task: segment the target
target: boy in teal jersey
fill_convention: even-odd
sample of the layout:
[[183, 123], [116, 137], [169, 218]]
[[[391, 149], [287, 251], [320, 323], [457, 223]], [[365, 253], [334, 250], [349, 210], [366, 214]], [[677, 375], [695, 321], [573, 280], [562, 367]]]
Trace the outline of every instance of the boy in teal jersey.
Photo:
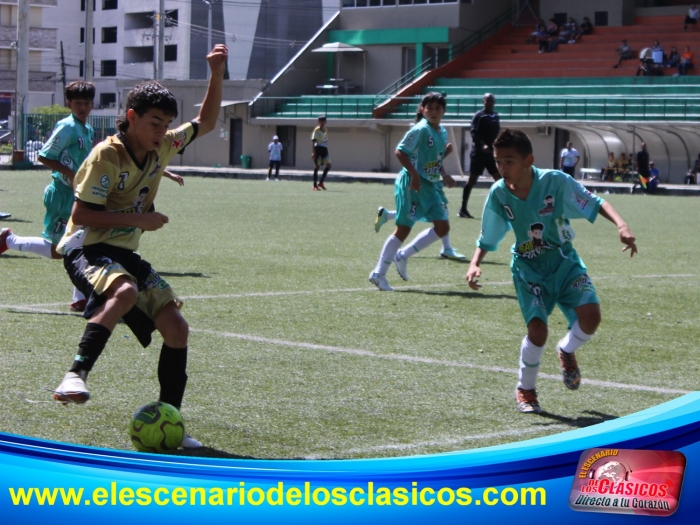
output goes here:
[[[96, 89], [91, 82], [76, 81], [69, 84], [65, 89], [66, 106], [70, 108], [72, 114], [58, 122], [50, 137], [39, 153], [39, 161], [52, 170], [52, 181], [44, 190], [44, 203], [46, 210], [42, 237], [22, 237], [15, 235], [8, 229], [3, 229], [0, 235], [0, 253], [4, 252], [2, 248], [32, 253], [48, 258], [59, 259], [63, 257], [56, 251], [56, 246], [63, 235], [73, 206], [73, 179], [76, 172], [91, 150], [94, 137], [94, 129], [86, 122], [92, 109]], [[75, 288], [70, 310], [79, 312], [84, 310], [85, 297]]]
[[599, 214], [617, 225], [620, 239], [632, 257], [637, 251], [635, 238], [625, 222], [609, 203], [591, 193], [573, 178], [557, 170], [542, 170], [533, 166], [534, 158], [531, 142], [525, 133], [505, 129], [494, 142], [494, 155], [502, 179], [492, 185], [484, 207], [481, 232], [466, 278], [470, 288], [477, 290], [481, 287], [476, 281], [481, 274], [480, 265], [487, 252], [495, 250], [508, 231], [513, 229], [516, 239], [512, 249], [511, 271], [520, 307], [527, 326], [527, 334], [521, 343], [519, 380], [516, 390], [516, 402], [520, 412], [541, 413], [535, 387], [541, 359], [548, 334], [547, 319], [557, 304], [568, 320], [570, 332], [556, 344], [564, 383], [569, 390], [579, 389], [581, 376], [574, 353], [596, 332], [601, 319], [599, 303], [595, 288], [587, 274], [586, 267], [571, 244], [575, 236], [569, 219], [584, 218], [593, 223]]
[[[413, 126], [397, 147], [396, 154], [403, 168], [395, 182], [396, 216], [396, 229], [385, 243], [376, 266], [369, 276], [369, 281], [383, 291], [393, 291], [386, 279], [386, 273], [393, 261], [401, 278], [408, 281], [407, 266], [408, 258], [448, 234], [450, 228], [446, 207], [442, 197], [440, 184], [443, 180], [450, 188], [456, 184], [451, 176], [443, 173], [442, 163], [447, 151], [447, 131], [440, 123], [446, 109], [446, 102], [443, 94], [432, 92], [424, 96], [420, 105], [420, 112], [423, 118]], [[421, 220], [434, 223], [434, 227], [424, 230], [405, 249], [400, 250], [402, 244], [408, 236], [415, 222]]]

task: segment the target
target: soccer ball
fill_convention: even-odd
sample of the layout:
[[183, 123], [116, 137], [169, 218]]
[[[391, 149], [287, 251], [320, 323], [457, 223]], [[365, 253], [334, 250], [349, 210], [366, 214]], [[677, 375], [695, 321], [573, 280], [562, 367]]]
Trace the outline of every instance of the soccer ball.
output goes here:
[[161, 402], [153, 402], [139, 408], [134, 414], [131, 421], [129, 431], [133, 446], [139, 451], [160, 453], [167, 452], [177, 449], [181, 444], [185, 433], [184, 422], [178, 410], [172, 405]]

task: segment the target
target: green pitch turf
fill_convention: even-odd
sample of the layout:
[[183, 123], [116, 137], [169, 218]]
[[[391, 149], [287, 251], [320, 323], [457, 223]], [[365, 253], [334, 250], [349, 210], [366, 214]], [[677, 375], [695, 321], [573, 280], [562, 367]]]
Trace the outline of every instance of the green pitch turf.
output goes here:
[[[615, 226], [600, 216], [595, 224], [575, 220], [577, 248], [588, 267], [602, 302], [603, 321], [597, 335], [577, 353], [584, 380], [579, 392], [569, 392], [561, 383], [554, 345], [566, 332], [566, 322], [559, 310], [550, 318], [550, 336], [537, 386], [544, 416], [518, 414], [513, 399], [520, 342], [526, 331], [508, 273], [512, 235], [482, 263], [482, 291], [472, 292], [463, 280], [468, 264], [439, 259], [439, 243], [409, 260], [410, 282], [404, 283], [393, 268], [387, 276], [397, 293], [378, 292], [367, 280], [392, 225], [386, 225], [378, 235], [372, 227], [378, 206], [393, 207], [393, 186], [376, 184], [328, 184], [327, 192], [312, 192], [310, 183], [246, 181], [188, 178], [183, 188], [164, 179], [155, 206], [171, 220], [162, 230], [143, 235], [140, 251], [184, 299], [183, 313], [190, 324], [189, 382], [182, 410], [189, 432], [207, 446], [195, 454], [220, 457], [301, 458], [386, 457], [455, 451], [517, 441], [595, 424], [657, 405], [696, 389], [700, 378], [697, 346], [700, 245], [697, 241], [698, 202], [695, 198], [618, 195], [605, 196], [627, 220], [638, 239], [639, 255], [631, 259], [622, 249]], [[60, 262], [8, 251], [0, 259], [0, 431], [107, 448], [131, 449], [127, 429], [133, 411], [158, 397], [156, 369], [161, 339], [144, 350], [124, 325], [118, 326], [87, 382], [93, 397], [87, 405], [62, 407], [47, 390], [56, 387], [71, 364], [86, 321], [68, 310], [72, 288]], [[40, 235], [43, 218], [42, 192], [49, 179], [48, 172], [0, 172], [0, 208], [14, 215], [0, 224], [20, 235]], [[452, 203], [452, 244], [470, 257], [481, 223], [454, 217], [462, 190], [447, 190]], [[480, 210], [487, 191], [474, 191], [471, 212]]]

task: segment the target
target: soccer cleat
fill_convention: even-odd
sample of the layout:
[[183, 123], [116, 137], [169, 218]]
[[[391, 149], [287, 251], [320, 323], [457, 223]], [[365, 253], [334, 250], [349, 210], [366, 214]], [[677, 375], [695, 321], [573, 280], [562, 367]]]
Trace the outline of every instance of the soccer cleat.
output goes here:
[[59, 386], [54, 391], [54, 399], [59, 401], [65, 405], [71, 402], [78, 404], [82, 404], [86, 402], [90, 399], [90, 394], [82, 378], [76, 372], [68, 372]]
[[7, 237], [11, 232], [12, 231], [8, 228], [3, 228], [0, 232], [0, 254], [1, 254], [8, 250], [7, 241], [6, 243]]
[[457, 252], [452, 248], [447, 249], [443, 248], [440, 252], [440, 257], [449, 259], [454, 260], [466, 260], [466, 256], [463, 254]]
[[464, 210], [465, 211], [460, 210], [457, 214], [458, 217], [463, 218], [474, 218], [468, 211]]
[[84, 299], [73, 302], [73, 303], [70, 304], [70, 311], [73, 312], [79, 313], [84, 312], [86, 307], [87, 301]]
[[394, 259], [395, 264], [398, 272], [401, 277], [404, 281], [408, 281], [409, 277], [407, 271], [407, 266], [408, 258], [404, 257], [397, 253]]
[[0, 220], [2, 220], [7, 219], [11, 217], [11, 214], [9, 213], [5, 213], [0, 211]]
[[326, 188], [323, 182], [319, 182], [318, 184], [318, 188], [325, 191], [326, 189]]
[[189, 434], [185, 433], [181, 444], [181, 448], [186, 449], [197, 449], [203, 447], [202, 443], [191, 436]]
[[390, 286], [385, 276], [379, 274], [375, 272], [371, 272], [369, 276], [369, 281], [376, 286], [379, 290], [384, 291], [394, 291], [394, 288]]
[[567, 389], [572, 390], [576, 390], [580, 387], [581, 375], [577, 363], [575, 353], [568, 353], [558, 348], [557, 351], [560, 363], [562, 374], [562, 380]]
[[312, 191], [319, 191], [319, 188], [317, 186], [313, 186]]
[[270, 181], [271, 180], [268, 176], [265, 180], [266, 181]]
[[536, 392], [535, 390], [527, 390], [520, 388], [516, 388], [515, 395], [515, 399], [517, 403], [517, 408], [520, 413], [533, 413], [540, 414], [542, 410], [539, 404]]
[[388, 221], [388, 217], [387, 210], [383, 207], [379, 207], [377, 212], [377, 216], [375, 220], [375, 232], [378, 233], [383, 225]]
[[279, 182], [280, 180], [278, 176], [277, 178], [276, 176], [275, 181]]

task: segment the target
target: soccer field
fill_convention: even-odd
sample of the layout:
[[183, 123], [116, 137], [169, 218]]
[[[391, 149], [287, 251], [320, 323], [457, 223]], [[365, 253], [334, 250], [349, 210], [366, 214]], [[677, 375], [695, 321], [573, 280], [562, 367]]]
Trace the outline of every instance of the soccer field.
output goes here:
[[[182, 411], [189, 432], [206, 446], [191, 454], [219, 457], [290, 458], [344, 458], [400, 456], [454, 451], [518, 441], [591, 425], [648, 408], [698, 388], [698, 311], [699, 281], [698, 202], [695, 198], [630, 195], [606, 195], [637, 236], [639, 256], [623, 255], [615, 226], [600, 216], [595, 224], [574, 221], [577, 250], [586, 263], [601, 300], [603, 321], [597, 335], [577, 353], [584, 381], [579, 391], [569, 392], [561, 382], [554, 344], [566, 333], [566, 321], [558, 309], [550, 319], [550, 337], [542, 363], [538, 392], [545, 413], [540, 416], [517, 413], [514, 398], [520, 342], [526, 331], [508, 271], [512, 234], [482, 263], [482, 291], [473, 293], [463, 280], [468, 264], [439, 259], [439, 243], [410, 259], [406, 284], [392, 268], [387, 276], [397, 292], [379, 292], [367, 280], [392, 225], [375, 234], [373, 224], [378, 205], [393, 208], [393, 186], [377, 184], [328, 184], [328, 192], [312, 192], [310, 183], [188, 178], [183, 188], [164, 179], [155, 206], [171, 220], [162, 230], [143, 235], [140, 251], [184, 299], [183, 314], [190, 324], [189, 380]], [[62, 407], [47, 390], [56, 387], [71, 364], [86, 321], [68, 310], [72, 287], [60, 262], [8, 251], [0, 259], [0, 431], [107, 448], [131, 449], [127, 428], [133, 411], [158, 397], [156, 371], [161, 337], [144, 350], [125, 326], [119, 324], [87, 382], [93, 397], [87, 405]], [[40, 235], [43, 218], [42, 192], [49, 179], [48, 171], [0, 172], [0, 209], [14, 215], [0, 224], [20, 235]], [[446, 190], [452, 205], [452, 245], [471, 257], [481, 222], [455, 218], [462, 189]], [[487, 191], [475, 190], [470, 209], [479, 213]]]

